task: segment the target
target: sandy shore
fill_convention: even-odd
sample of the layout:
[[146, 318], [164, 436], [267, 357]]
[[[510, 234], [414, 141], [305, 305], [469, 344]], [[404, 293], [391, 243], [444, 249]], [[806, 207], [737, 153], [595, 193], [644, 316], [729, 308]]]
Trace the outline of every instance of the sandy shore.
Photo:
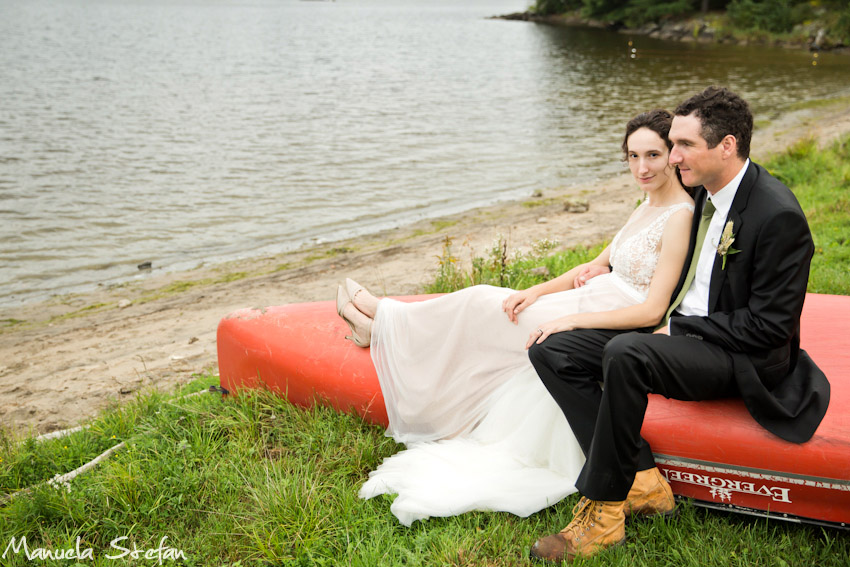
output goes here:
[[[152, 277], [145, 282], [0, 310], [0, 425], [11, 429], [44, 432], [76, 425], [111, 403], [127, 399], [145, 388], [169, 389], [192, 379], [193, 374], [216, 369], [215, 333], [219, 319], [238, 308], [332, 299], [339, 280], [350, 275], [379, 294], [415, 294], [434, 276], [446, 236], [452, 238], [455, 256], [483, 255], [499, 234], [508, 238], [510, 250], [522, 249], [543, 238], [560, 241], [560, 248], [596, 243], [611, 238], [641, 196], [624, 167], [624, 174], [601, 181], [545, 191], [542, 197], [502, 204], [352, 240], [291, 253]], [[850, 130], [850, 107], [845, 102], [791, 112], [778, 117], [758, 117], [752, 156], [759, 161], [807, 136], [825, 143]], [[581, 213], [565, 211], [564, 201], [578, 199], [589, 201], [589, 211]]]

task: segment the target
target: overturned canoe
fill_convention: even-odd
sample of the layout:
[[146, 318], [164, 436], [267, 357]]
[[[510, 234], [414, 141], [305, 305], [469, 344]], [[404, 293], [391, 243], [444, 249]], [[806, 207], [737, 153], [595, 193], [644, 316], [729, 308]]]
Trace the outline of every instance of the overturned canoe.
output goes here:
[[[642, 432], [653, 448], [658, 464], [677, 495], [692, 498], [696, 504], [773, 517], [844, 527], [850, 526], [850, 337], [841, 328], [850, 317], [850, 297], [808, 294], [802, 317], [802, 345], [830, 379], [832, 392], [829, 410], [812, 440], [803, 444], [789, 443], [767, 432], [752, 419], [740, 399], [683, 403], [652, 394]], [[349, 329], [336, 314], [334, 301], [326, 301], [235, 311], [219, 322], [217, 342], [221, 385], [232, 393], [243, 388], [268, 388], [305, 407], [320, 402], [344, 411], [354, 411], [372, 422], [387, 426], [387, 413], [368, 349], [361, 349], [342, 339]], [[432, 296], [395, 297], [403, 301], [418, 301]]]

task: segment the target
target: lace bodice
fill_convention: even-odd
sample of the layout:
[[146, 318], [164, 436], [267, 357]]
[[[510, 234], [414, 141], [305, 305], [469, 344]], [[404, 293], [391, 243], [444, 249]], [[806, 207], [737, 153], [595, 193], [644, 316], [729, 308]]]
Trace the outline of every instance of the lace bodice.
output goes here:
[[676, 212], [683, 209], [694, 210], [694, 206], [689, 203], [679, 203], [666, 207], [651, 207], [646, 201], [637, 208], [623, 228], [618, 232], [611, 243], [610, 262], [614, 272], [645, 297], [648, 292], [650, 282], [655, 270], [660, 252], [660, 242], [667, 220]]

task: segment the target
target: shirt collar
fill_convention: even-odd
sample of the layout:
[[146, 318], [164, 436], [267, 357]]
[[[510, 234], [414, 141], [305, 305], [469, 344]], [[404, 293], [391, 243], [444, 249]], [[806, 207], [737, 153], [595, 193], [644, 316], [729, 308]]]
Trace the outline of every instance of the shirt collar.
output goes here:
[[739, 186], [749, 166], [750, 162], [749, 158], [747, 158], [742, 168], [730, 182], [714, 194], [709, 196], [709, 198], [723, 218], [727, 216]]

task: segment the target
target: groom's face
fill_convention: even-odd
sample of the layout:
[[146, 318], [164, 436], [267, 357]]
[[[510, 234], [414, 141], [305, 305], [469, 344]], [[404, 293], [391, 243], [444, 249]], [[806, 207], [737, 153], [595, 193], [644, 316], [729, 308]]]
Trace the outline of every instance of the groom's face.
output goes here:
[[713, 148], [709, 148], [707, 142], [702, 136], [702, 125], [700, 119], [692, 114], [685, 116], [674, 116], [668, 137], [673, 145], [669, 158], [669, 163], [678, 167], [684, 184], [690, 187], [702, 185], [711, 193], [715, 192], [722, 188], [723, 184], [717, 185], [722, 177], [723, 160], [721, 144], [717, 145]]

